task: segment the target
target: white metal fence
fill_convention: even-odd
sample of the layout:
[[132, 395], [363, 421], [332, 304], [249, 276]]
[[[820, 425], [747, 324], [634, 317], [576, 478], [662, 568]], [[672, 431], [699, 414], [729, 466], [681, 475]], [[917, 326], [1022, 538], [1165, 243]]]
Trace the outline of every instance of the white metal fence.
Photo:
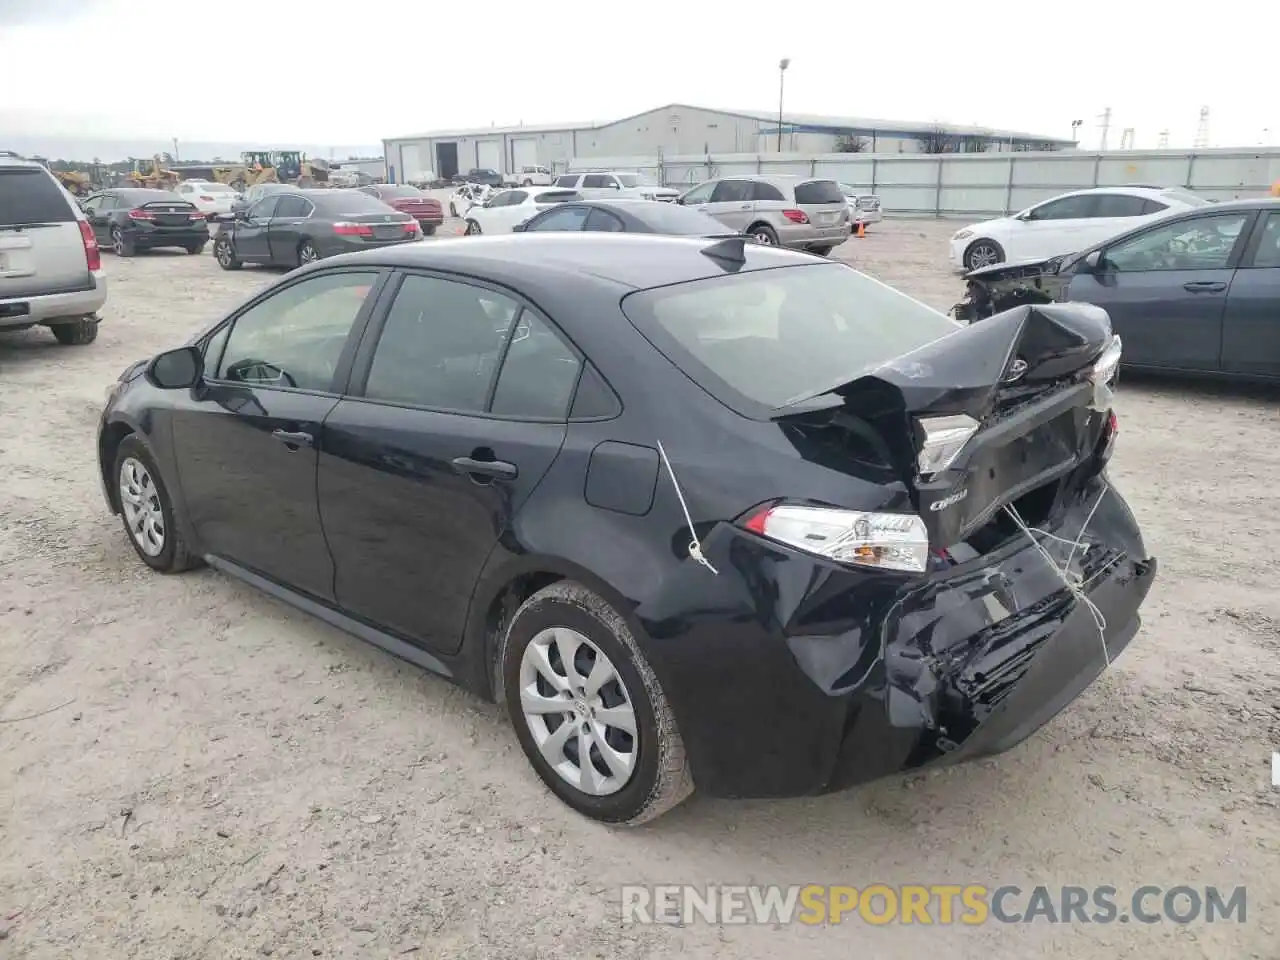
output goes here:
[[872, 154], [744, 154], [704, 156], [576, 158], [568, 162], [569, 170], [631, 170], [648, 175], [671, 187], [689, 186], [714, 177], [773, 174], [827, 177], [879, 195], [889, 215], [952, 217], [996, 216], [1014, 212], [1060, 193], [1089, 187], [1134, 184], [1185, 187], [1211, 201], [1264, 196], [1280, 178], [1280, 148], [1233, 149], [1179, 150], [924, 155]]

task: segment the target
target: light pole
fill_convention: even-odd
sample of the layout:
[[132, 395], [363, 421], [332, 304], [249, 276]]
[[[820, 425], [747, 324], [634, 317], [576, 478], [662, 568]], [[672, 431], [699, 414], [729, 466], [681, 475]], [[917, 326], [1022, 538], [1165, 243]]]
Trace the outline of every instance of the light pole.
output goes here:
[[1078, 128], [1082, 126], [1083, 121], [1078, 119], [1072, 121], [1071, 125], [1072, 129], [1073, 141], [1078, 143]]
[[790, 62], [789, 58], [782, 58], [779, 63], [780, 78], [779, 91], [779, 105], [778, 120], [777, 143], [777, 152], [781, 153], [782, 149], [783, 100], [785, 72], [789, 66]]

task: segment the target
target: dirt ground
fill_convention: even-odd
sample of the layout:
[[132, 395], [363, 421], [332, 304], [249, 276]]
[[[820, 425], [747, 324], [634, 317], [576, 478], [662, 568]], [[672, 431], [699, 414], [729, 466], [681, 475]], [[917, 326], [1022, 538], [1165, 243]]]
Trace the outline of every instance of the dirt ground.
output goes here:
[[[179, 342], [275, 276], [257, 269], [225, 274], [210, 257], [162, 253], [109, 262], [111, 295], [95, 345], [63, 349], [42, 329], [0, 338], [0, 799], [0, 957], [111, 960], [256, 957], [687, 957], [1098, 958], [1276, 958], [1280, 895], [1280, 791], [1270, 787], [1270, 752], [1280, 749], [1280, 528], [1272, 482], [1280, 475], [1278, 392], [1124, 378], [1119, 401], [1121, 432], [1111, 477], [1128, 497], [1162, 566], [1138, 638], [1110, 672], [1041, 733], [1002, 757], [814, 799], [774, 802], [693, 801], [641, 830], [611, 830], [579, 818], [541, 788], [498, 709], [209, 570], [168, 578], [146, 570], [103, 505], [95, 469], [94, 430], [106, 387], [130, 361]], [[731, 926], [623, 927], [618, 920], [620, 883], [1017, 883], [1248, 887], [1246, 924], [870, 926], [857, 920], [826, 928]], [[945, 238], [956, 224], [906, 221], [881, 224], [838, 255], [944, 309], [960, 287], [945, 271]]]

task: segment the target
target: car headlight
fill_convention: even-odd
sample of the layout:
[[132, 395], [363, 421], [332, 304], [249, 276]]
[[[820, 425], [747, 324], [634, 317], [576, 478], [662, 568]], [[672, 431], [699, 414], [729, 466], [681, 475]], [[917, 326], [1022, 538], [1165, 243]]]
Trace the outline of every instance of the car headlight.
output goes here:
[[973, 236], [973, 231], [969, 229], [963, 229], [954, 234], [952, 240], [963, 240]]

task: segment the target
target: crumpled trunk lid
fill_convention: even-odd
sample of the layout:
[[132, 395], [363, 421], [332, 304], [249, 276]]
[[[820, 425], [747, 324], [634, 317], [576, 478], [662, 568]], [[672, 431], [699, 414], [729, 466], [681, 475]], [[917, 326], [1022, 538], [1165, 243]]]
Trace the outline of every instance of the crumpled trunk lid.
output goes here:
[[[1119, 347], [1105, 310], [1086, 304], [1059, 303], [1023, 306], [1003, 312], [885, 364], [838, 389], [845, 410], [857, 413], [882, 436], [895, 468], [905, 482], [934, 548], [945, 548], [964, 540], [1006, 506], [1032, 491], [1066, 479], [1097, 456], [1103, 436], [1110, 428], [1110, 391]], [[1072, 492], [1064, 487], [1053, 495], [1057, 504]], [[1088, 478], [1077, 474], [1076, 487]], [[950, 438], [950, 448], [938, 438]]]

